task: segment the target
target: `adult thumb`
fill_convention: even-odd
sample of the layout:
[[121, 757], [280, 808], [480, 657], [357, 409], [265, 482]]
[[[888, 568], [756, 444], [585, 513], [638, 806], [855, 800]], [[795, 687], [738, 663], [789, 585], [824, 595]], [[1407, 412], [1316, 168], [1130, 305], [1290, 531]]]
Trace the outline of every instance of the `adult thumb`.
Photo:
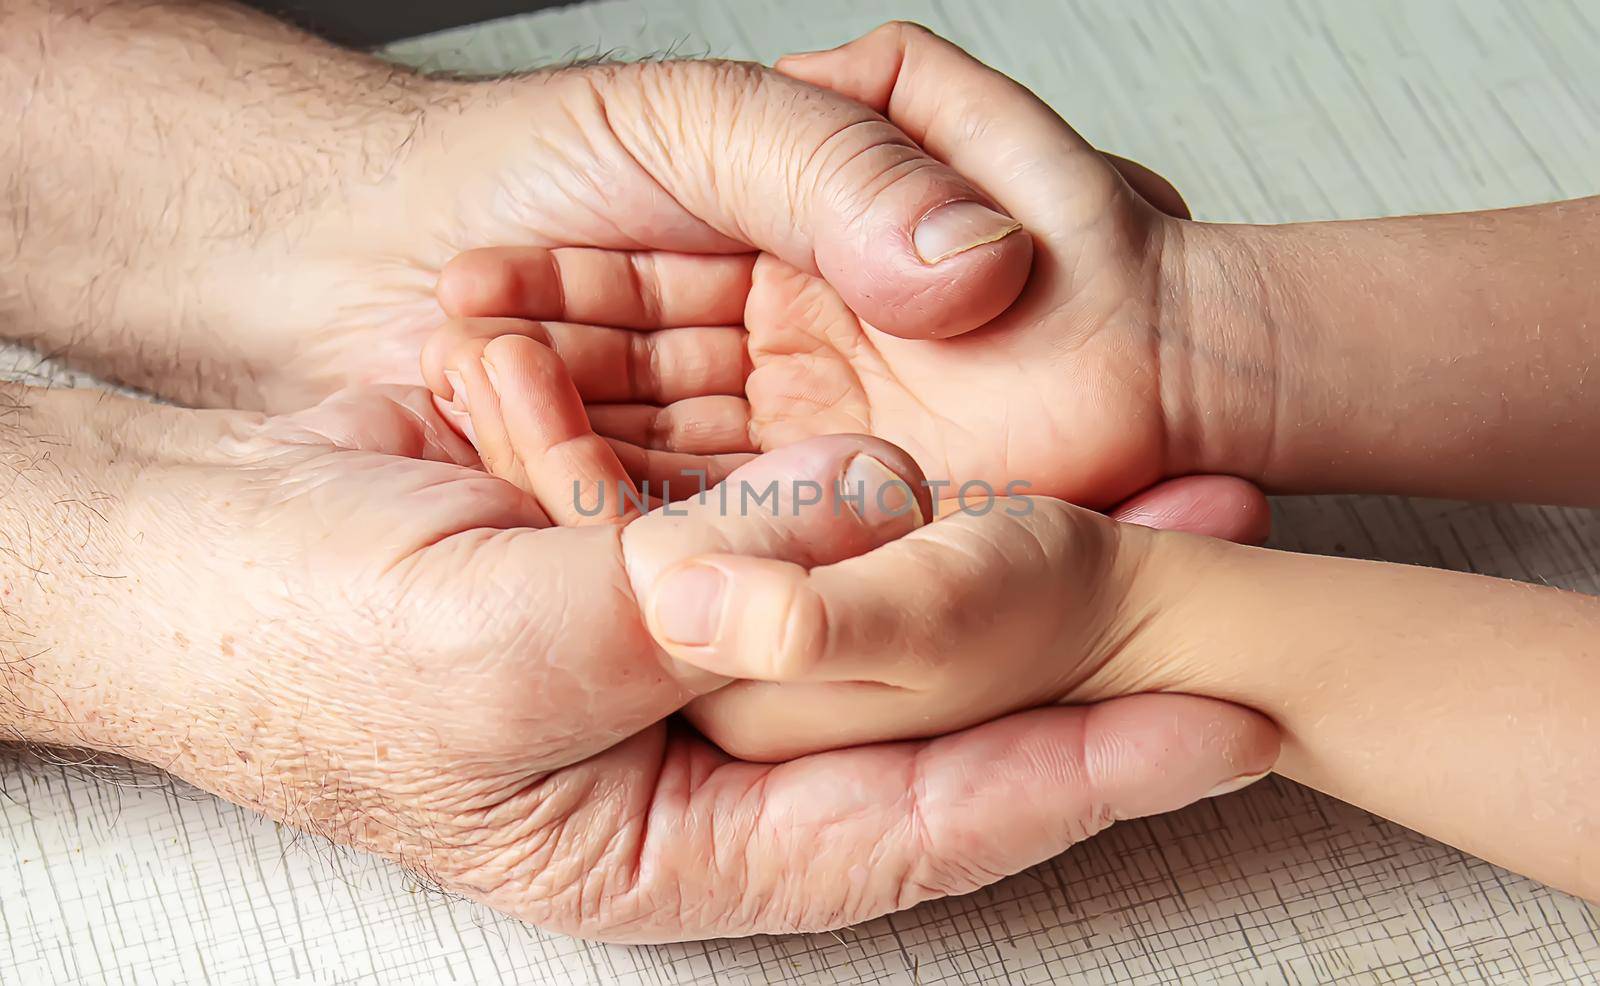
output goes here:
[[909, 338], [942, 338], [972, 330], [1002, 313], [1018, 296], [1031, 269], [1033, 242], [1021, 225], [965, 178], [934, 158], [870, 107], [751, 63], [687, 62], [609, 68], [595, 87], [608, 127], [627, 152], [682, 208], [724, 235], [823, 276], [858, 315], [885, 332]]

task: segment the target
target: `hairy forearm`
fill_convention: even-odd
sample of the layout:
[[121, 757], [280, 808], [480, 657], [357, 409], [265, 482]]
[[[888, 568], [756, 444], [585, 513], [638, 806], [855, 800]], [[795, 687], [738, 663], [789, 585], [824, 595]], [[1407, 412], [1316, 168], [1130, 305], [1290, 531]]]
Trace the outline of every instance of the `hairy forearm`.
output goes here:
[[1184, 232], [1190, 319], [1212, 325], [1255, 327], [1232, 330], [1248, 343], [1241, 351], [1214, 357], [1216, 386], [1196, 469], [1235, 472], [1285, 492], [1376, 492], [1580, 504], [1600, 504], [1600, 374], [1594, 373], [1600, 284], [1591, 271], [1600, 242], [1600, 197], [1513, 210], [1366, 221], [1254, 227], [1188, 225]]
[[131, 448], [161, 428], [154, 418], [172, 411], [89, 391], [50, 391], [0, 384], [0, 454], [6, 466], [0, 491], [0, 729], [3, 739], [63, 746], [110, 746], [110, 723], [122, 711], [113, 682], [126, 679], [109, 668], [131, 636], [110, 649], [92, 644], [85, 630], [88, 612], [115, 606], [117, 597], [129, 590], [122, 580], [124, 549], [112, 532], [127, 486], [139, 467], [140, 456]]
[[[0, 234], [0, 332], [139, 387], [152, 384], [199, 401], [227, 401], [211, 388], [237, 386], [237, 365], [258, 356], [224, 316], [229, 305], [259, 301], [238, 296], [235, 273], [266, 279], [256, 248], [264, 238], [292, 239], [295, 221], [338, 193], [342, 183], [380, 179], [406, 141], [431, 93], [429, 82], [362, 55], [339, 50], [253, 12], [225, 4], [118, 0], [19, 0], [0, 11]], [[192, 382], [179, 388], [169, 382], [175, 372]], [[292, 307], [295, 298], [279, 296], [275, 303]], [[220, 364], [235, 372], [208, 373]]]
[[1140, 635], [1142, 660], [1109, 666], [1105, 674], [1143, 676], [1118, 683], [1200, 694], [1238, 702], [1271, 716], [1284, 729], [1280, 773], [1497, 863], [1590, 897], [1600, 896], [1600, 856], [1593, 852], [1600, 823], [1600, 720], [1594, 709], [1600, 690], [1600, 600], [1572, 593], [1470, 575], [1374, 562], [1306, 556], [1161, 534], [1150, 564], [1161, 614]]

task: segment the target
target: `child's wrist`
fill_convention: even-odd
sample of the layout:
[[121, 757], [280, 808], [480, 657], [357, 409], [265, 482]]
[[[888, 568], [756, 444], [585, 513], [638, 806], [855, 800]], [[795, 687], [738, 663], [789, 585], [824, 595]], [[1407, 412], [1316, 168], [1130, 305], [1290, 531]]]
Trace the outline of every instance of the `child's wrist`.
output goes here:
[[1114, 627], [1106, 636], [1109, 645], [1092, 672], [1062, 700], [1081, 704], [1134, 693], [1170, 692], [1222, 697], [1217, 675], [1227, 675], [1205, 642], [1220, 639], [1208, 624], [1205, 613], [1194, 613], [1190, 604], [1210, 582], [1225, 578], [1234, 570], [1238, 552], [1249, 550], [1226, 541], [1179, 532], [1159, 530], [1123, 523], [1117, 526], [1116, 590], [1119, 594]]

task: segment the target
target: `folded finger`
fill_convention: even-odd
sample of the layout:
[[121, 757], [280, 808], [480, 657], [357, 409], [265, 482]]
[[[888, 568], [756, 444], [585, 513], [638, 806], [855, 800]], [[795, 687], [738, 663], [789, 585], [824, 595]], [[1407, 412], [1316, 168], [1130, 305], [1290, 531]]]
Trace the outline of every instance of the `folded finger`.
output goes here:
[[661, 404], [707, 395], [742, 395], [750, 367], [743, 329], [723, 327], [693, 327], [644, 332], [581, 324], [496, 317], [456, 318], [445, 323], [425, 344], [422, 359], [424, 376], [430, 388], [443, 395], [447, 390], [439, 369], [445, 356], [468, 341], [520, 334], [555, 349], [581, 397], [588, 402], [639, 402]]
[[744, 399], [730, 396], [709, 396], [685, 399], [662, 407], [640, 404], [592, 404], [588, 408], [591, 425], [598, 434], [648, 449], [704, 455], [724, 453], [752, 453], [757, 451], [750, 434], [750, 406]]
[[740, 326], [754, 255], [707, 255], [646, 251], [506, 246], [475, 249], [458, 255], [442, 270], [435, 293], [443, 310], [452, 317], [499, 316], [645, 329], [703, 325]]
[[464, 415], [471, 426], [467, 429], [487, 470], [529, 491], [558, 525], [614, 522], [632, 517], [643, 509], [637, 499], [628, 497], [634, 486], [610, 445], [590, 429], [580, 397], [559, 356], [547, 346], [525, 335], [507, 335], [488, 340], [471, 339], [456, 349], [445, 362], [443, 373], [451, 387], [450, 414], [458, 419]]

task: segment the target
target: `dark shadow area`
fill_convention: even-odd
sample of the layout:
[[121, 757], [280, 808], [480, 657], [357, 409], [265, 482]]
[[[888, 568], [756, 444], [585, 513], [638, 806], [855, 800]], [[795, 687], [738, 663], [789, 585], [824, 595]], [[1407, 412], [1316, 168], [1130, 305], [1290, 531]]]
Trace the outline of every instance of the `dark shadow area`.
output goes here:
[[336, 42], [353, 47], [368, 48], [404, 38], [507, 16], [553, 7], [569, 5], [580, 0], [418, 0], [397, 3], [384, 0], [242, 0], [247, 5], [280, 17]]

